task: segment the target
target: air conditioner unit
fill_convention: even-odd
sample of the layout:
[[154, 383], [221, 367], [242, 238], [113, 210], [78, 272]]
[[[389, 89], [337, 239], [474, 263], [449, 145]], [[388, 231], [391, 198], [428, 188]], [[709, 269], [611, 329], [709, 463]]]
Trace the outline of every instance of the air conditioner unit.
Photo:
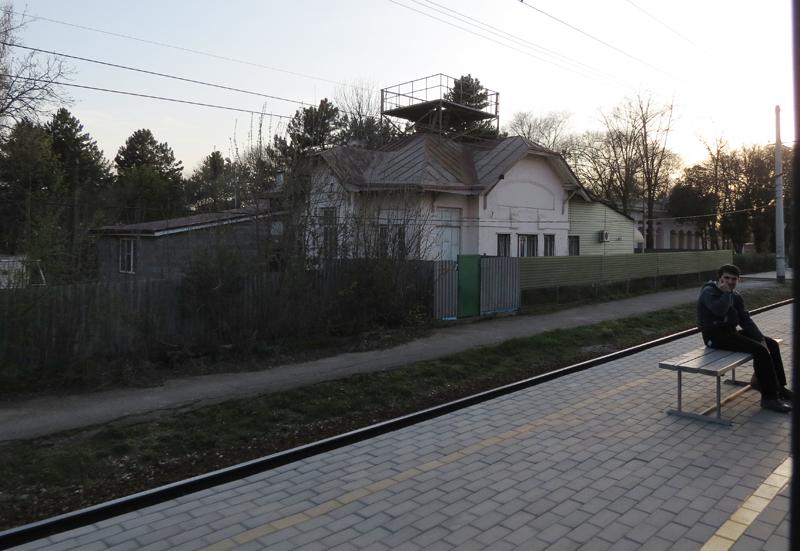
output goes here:
[[599, 233], [599, 241], [602, 242], [608, 242], [609, 240], [609, 232], [606, 230], [601, 230]]

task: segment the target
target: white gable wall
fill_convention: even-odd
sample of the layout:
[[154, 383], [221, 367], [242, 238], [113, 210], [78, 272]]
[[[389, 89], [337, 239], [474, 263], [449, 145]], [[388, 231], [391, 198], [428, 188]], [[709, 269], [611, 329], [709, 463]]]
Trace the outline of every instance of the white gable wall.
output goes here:
[[[417, 206], [411, 206], [415, 212], [400, 213], [410, 205], [384, 192], [367, 194], [348, 191], [329, 171], [322, 171], [317, 176], [310, 200], [310, 215], [315, 219], [321, 207], [337, 207], [337, 222], [372, 216], [383, 218], [390, 212], [392, 219], [403, 220], [410, 225], [406, 230], [407, 237], [416, 234], [420, 245], [417, 251], [421, 258], [435, 260], [442, 258], [442, 227], [446, 225], [449, 242], [453, 239], [454, 225], [458, 226], [459, 254], [482, 254], [492, 256], [497, 254], [497, 233], [510, 234], [510, 256], [518, 256], [518, 235], [536, 235], [539, 256], [544, 255], [544, 234], [555, 235], [555, 256], [568, 255], [569, 211], [568, 196], [559, 176], [544, 157], [529, 155], [513, 166], [488, 193], [477, 196], [467, 196], [440, 192], [421, 192]], [[318, 227], [307, 246], [312, 255], [319, 252], [321, 235]], [[452, 218], [453, 210], [446, 211], [447, 220], [441, 222], [438, 209], [457, 209], [461, 219], [455, 225]], [[354, 250], [342, 243], [343, 250]]]
[[497, 234], [505, 233], [510, 234], [510, 256], [518, 256], [518, 235], [537, 235], [539, 256], [544, 254], [544, 234], [551, 234], [555, 236], [555, 256], [563, 256], [568, 254], [569, 209], [566, 192], [559, 178], [546, 159], [531, 154], [514, 165], [494, 187], [485, 195], [481, 195], [479, 208], [480, 222], [478, 254], [497, 255]]

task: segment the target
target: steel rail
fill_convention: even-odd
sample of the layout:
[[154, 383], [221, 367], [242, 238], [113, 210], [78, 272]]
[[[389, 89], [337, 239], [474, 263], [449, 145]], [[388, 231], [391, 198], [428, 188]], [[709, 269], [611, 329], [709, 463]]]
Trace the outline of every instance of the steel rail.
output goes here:
[[[58, 533], [93, 524], [110, 518], [269, 470], [438, 417], [474, 405], [519, 391], [567, 375], [579, 372], [601, 364], [631, 355], [700, 332], [696, 328], [686, 330], [622, 350], [462, 398], [453, 401], [308, 444], [155, 488], [0, 532], [0, 550], [34, 541]], [[793, 303], [793, 298], [752, 310], [750, 314], [756, 314]]]

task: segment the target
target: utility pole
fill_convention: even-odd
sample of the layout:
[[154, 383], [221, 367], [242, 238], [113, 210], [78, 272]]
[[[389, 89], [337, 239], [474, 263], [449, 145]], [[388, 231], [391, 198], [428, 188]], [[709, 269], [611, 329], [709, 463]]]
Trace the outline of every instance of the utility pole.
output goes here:
[[776, 276], [777, 282], [782, 283], [785, 281], [785, 258], [784, 235], [783, 191], [783, 176], [782, 147], [780, 135], [780, 106], [775, 106], [776, 129], [775, 158], [775, 171], [776, 175], [775, 190], [775, 227], [776, 249]]

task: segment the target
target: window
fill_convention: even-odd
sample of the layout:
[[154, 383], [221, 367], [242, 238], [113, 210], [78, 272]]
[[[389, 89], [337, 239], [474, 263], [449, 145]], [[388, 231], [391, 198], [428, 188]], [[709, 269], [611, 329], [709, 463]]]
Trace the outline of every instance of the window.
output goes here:
[[399, 224], [395, 224], [387, 225], [385, 224], [378, 226], [378, 240], [377, 255], [381, 258], [388, 258], [405, 259], [407, 254], [405, 227]]
[[135, 273], [135, 249], [136, 241], [133, 239], [128, 239], [124, 238], [119, 240], [119, 271], [123, 273]]
[[579, 236], [569, 236], [568, 239], [569, 256], [580, 256], [580, 245]]
[[402, 225], [392, 225], [392, 232], [394, 240], [394, 245], [393, 256], [398, 259], [405, 259], [407, 255], [407, 248], [405, 231], [405, 227]]
[[457, 208], [437, 207], [436, 214], [438, 221], [438, 232], [439, 260], [457, 260], [458, 256], [461, 252], [461, 209]]
[[550, 234], [546, 234], [543, 236], [544, 240], [544, 256], [555, 256], [555, 235]]
[[506, 257], [510, 256], [510, 234], [497, 234], [497, 256]]
[[389, 254], [389, 225], [378, 225], [378, 239], [377, 256], [380, 258], [386, 258]]
[[336, 223], [336, 209], [332, 207], [320, 208], [322, 228], [322, 255], [326, 258], [335, 258], [337, 254], [337, 247], [338, 243]]
[[518, 236], [518, 256], [523, 257], [538, 256], [538, 236], [535, 234], [525, 235], [520, 233]]

